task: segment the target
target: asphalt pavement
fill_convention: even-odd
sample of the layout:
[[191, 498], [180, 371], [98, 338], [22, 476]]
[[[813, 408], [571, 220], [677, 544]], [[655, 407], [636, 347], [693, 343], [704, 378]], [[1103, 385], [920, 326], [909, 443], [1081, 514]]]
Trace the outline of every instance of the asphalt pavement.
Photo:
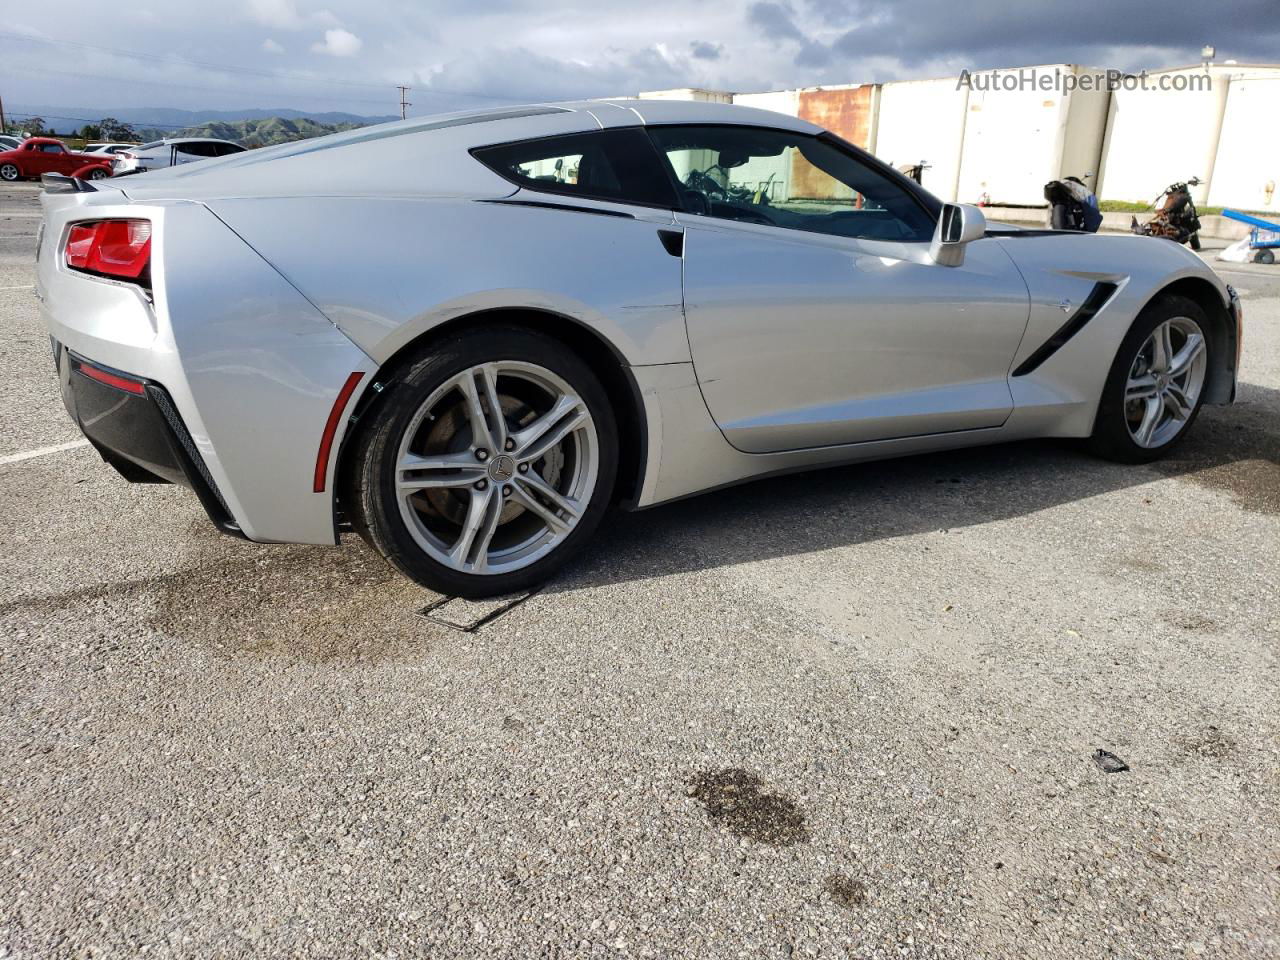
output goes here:
[[1024, 443], [769, 480], [611, 521], [590, 552], [550, 586], [508, 609], [439, 598], [399, 577], [352, 536], [338, 548], [251, 545], [216, 533], [187, 489], [126, 484], [79, 440], [62, 407], [32, 291], [36, 187], [0, 188], [0, 522], [0, 957], [758, 957], [1280, 957], [1280, 267], [1218, 265], [1245, 297], [1247, 331], [1239, 403], [1207, 411], [1175, 459], [1145, 468], [1097, 462], [1071, 442]]

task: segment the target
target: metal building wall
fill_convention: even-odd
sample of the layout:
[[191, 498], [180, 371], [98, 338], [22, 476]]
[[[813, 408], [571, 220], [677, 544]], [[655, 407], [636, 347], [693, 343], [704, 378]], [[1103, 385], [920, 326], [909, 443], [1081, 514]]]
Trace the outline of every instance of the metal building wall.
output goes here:
[[956, 77], [934, 80], [887, 83], [882, 86], [878, 122], [876, 155], [896, 168], [923, 162], [928, 165], [923, 174], [922, 185], [942, 200], [956, 201], [968, 100], [968, 88], [958, 88]]

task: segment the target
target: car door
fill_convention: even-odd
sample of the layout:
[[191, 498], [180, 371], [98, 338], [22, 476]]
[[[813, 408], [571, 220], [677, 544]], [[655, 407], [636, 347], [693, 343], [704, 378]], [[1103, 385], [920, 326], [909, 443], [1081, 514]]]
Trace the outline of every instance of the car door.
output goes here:
[[994, 239], [970, 243], [961, 267], [938, 266], [928, 255], [935, 219], [925, 206], [891, 174], [832, 139], [755, 127], [654, 126], [647, 129], [683, 190], [686, 320], [696, 373], [709, 410], [730, 443], [744, 452], [763, 453], [1001, 426], [1013, 409], [1007, 374], [1028, 319], [1029, 295], [1019, 272]]
[[29, 176], [37, 176], [47, 173], [63, 173], [63, 163], [66, 153], [60, 144], [44, 143], [30, 144], [31, 155], [24, 165]]

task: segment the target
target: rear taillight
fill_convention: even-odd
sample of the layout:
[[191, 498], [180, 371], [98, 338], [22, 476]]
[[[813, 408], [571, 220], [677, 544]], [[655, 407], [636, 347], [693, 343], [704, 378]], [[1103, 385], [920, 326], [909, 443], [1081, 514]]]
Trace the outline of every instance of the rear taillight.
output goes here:
[[69, 268], [85, 272], [146, 283], [149, 279], [149, 266], [152, 225], [148, 220], [129, 219], [85, 222], [72, 225], [68, 237], [65, 253], [66, 264]]

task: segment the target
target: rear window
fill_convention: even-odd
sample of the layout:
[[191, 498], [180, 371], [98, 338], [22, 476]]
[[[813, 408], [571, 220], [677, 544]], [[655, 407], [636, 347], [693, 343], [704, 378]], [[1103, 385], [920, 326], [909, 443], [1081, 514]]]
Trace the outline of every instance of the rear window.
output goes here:
[[537, 139], [474, 149], [472, 155], [495, 172], [514, 183], [533, 190], [673, 209], [677, 204], [674, 189], [652, 144], [638, 128], [609, 130]]

